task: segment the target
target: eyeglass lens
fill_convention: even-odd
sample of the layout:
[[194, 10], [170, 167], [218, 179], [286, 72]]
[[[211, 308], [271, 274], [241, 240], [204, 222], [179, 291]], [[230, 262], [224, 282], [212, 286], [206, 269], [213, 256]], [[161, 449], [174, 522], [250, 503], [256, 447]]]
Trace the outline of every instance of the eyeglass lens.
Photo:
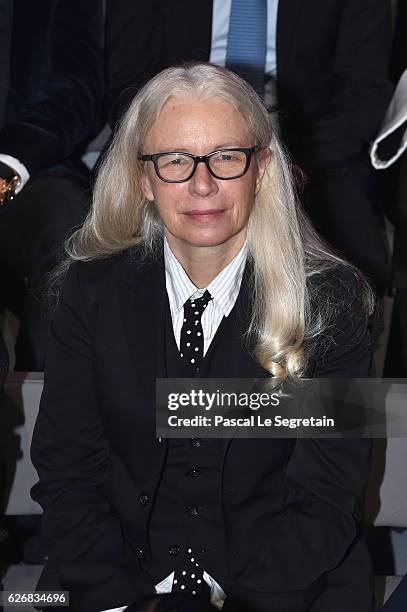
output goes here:
[[[224, 150], [215, 153], [208, 158], [209, 166], [214, 175], [220, 178], [233, 178], [238, 176], [244, 172], [246, 165], [246, 154], [242, 151], [234, 151]], [[194, 165], [194, 158], [178, 153], [162, 154], [157, 160], [157, 166], [159, 174], [163, 179], [171, 181], [179, 181], [185, 179], [191, 175]]]

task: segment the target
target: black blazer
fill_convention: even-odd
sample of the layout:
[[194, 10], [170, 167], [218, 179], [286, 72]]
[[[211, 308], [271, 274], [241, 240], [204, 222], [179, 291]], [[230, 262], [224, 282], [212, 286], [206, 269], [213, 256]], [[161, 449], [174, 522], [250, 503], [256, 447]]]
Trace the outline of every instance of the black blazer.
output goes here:
[[26, 166], [31, 176], [53, 165], [59, 164], [72, 154], [76, 147], [92, 137], [99, 127], [104, 89], [102, 3], [98, 0], [43, 0], [39, 2], [28, 2], [24, 0], [5, 0], [0, 8], [0, 48], [3, 53], [0, 62], [0, 152], [16, 157]]
[[[45, 527], [55, 547], [47, 562], [39, 588], [51, 588], [55, 581], [70, 592], [75, 611], [95, 612], [128, 604], [154, 589], [146, 570], [150, 553], [147, 534], [147, 524], [166, 453], [166, 443], [155, 438], [155, 378], [165, 375], [164, 320], [168, 307], [163, 261], [138, 262], [137, 252], [130, 251], [101, 261], [71, 265], [52, 324], [52, 338], [47, 359], [44, 390], [32, 442], [32, 459], [40, 478], [31, 496], [43, 506]], [[235, 611], [238, 602], [255, 611], [369, 612], [372, 608], [371, 571], [367, 554], [359, 533], [363, 489], [368, 475], [370, 444], [369, 440], [273, 440], [233, 439], [222, 441], [222, 498], [225, 527], [229, 544], [229, 571], [234, 583], [229, 586], [225, 610]], [[327, 286], [323, 299], [347, 295], [320, 354], [311, 361], [315, 374], [325, 376], [370, 376], [371, 356], [365, 318], [361, 311], [355, 283], [348, 272], [339, 272], [325, 278]], [[247, 295], [244, 283], [231, 315], [223, 321], [213, 341], [202, 375], [215, 377], [264, 376], [264, 372], [241, 346], [241, 335], [247, 320]]]
[[[364, 153], [379, 127], [390, 99], [392, 87], [387, 79], [390, 29], [388, 1], [380, 0], [280, 0], [278, 8], [277, 31], [277, 92], [284, 139], [295, 159], [310, 174], [314, 171], [331, 173], [342, 172], [351, 165]], [[163, 68], [187, 60], [209, 61], [212, 23], [212, 0], [193, 2], [189, 0], [152, 0], [146, 3], [142, 0], [107, 0], [107, 38], [108, 111], [111, 123], [120, 115], [140, 86]]]

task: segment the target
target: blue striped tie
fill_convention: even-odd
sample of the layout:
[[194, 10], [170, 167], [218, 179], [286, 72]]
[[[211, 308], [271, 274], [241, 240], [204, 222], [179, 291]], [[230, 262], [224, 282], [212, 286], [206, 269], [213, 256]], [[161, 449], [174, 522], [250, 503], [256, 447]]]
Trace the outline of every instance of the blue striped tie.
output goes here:
[[260, 95], [264, 95], [265, 78], [264, 80], [266, 57], [267, 19], [267, 0], [232, 0], [227, 47], [226, 66], [247, 80]]

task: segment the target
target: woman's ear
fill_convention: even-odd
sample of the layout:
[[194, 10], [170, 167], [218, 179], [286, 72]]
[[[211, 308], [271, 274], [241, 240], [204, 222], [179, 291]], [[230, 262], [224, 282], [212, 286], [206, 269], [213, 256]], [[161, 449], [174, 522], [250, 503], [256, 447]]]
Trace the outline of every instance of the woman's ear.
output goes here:
[[145, 167], [144, 172], [141, 181], [141, 185], [143, 194], [145, 199], [150, 202], [154, 202], [154, 196], [151, 184], [150, 178], [149, 178], [147, 169]]
[[265, 171], [271, 160], [273, 154], [269, 147], [265, 147], [255, 154], [255, 158], [257, 163], [257, 173], [255, 189], [256, 196], [260, 188], [261, 182]]

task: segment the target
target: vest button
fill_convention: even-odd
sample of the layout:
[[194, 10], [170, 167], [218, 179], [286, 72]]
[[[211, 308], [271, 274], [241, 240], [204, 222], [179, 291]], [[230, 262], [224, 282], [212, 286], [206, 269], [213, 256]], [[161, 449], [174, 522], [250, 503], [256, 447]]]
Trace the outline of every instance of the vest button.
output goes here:
[[140, 504], [144, 506], [148, 504], [149, 500], [148, 496], [146, 493], [142, 492], [141, 494], [140, 492], [139, 498]]
[[188, 472], [189, 476], [193, 477], [197, 477], [201, 474], [201, 470], [197, 467], [193, 467], [195, 468], [191, 468]]
[[191, 445], [196, 448], [200, 447], [201, 445], [201, 439], [199, 438], [192, 438], [191, 441]]
[[169, 554], [172, 556], [177, 556], [180, 552], [180, 547], [177, 545], [171, 545], [168, 550]]
[[141, 559], [142, 558], [144, 557], [144, 551], [142, 547], [138, 545], [135, 549], [136, 556]]
[[198, 514], [198, 509], [196, 505], [191, 505], [187, 507], [187, 513], [191, 516], [197, 516]]

